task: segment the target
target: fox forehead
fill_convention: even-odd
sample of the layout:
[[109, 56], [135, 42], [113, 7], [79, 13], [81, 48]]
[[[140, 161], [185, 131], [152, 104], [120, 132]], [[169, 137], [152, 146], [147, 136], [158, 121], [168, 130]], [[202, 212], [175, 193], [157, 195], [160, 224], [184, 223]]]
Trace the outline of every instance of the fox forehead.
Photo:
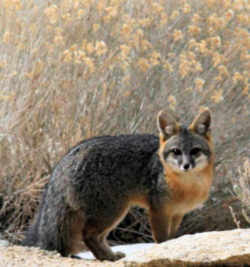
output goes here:
[[178, 133], [170, 138], [165, 144], [165, 146], [164, 150], [166, 150], [170, 149], [174, 147], [181, 149], [184, 152], [188, 152], [194, 147], [198, 147], [204, 151], [205, 152], [209, 153], [210, 149], [207, 140], [203, 137], [195, 133], [191, 130], [184, 126], [180, 126]]

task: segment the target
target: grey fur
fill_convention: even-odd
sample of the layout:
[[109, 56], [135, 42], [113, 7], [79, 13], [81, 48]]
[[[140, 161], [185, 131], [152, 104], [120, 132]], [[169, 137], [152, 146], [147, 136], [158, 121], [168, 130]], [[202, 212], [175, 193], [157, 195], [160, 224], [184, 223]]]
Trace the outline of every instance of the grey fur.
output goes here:
[[72, 217], [76, 211], [82, 211], [84, 223], [90, 220], [94, 225], [102, 219], [102, 224], [107, 226], [113, 223], [110, 214], [119, 214], [123, 209], [123, 203], [129, 201], [132, 194], [146, 194], [149, 202], [154, 202], [153, 196], [166, 191], [161, 187], [164, 183], [164, 177], [160, 176], [162, 168], [156, 152], [159, 144], [158, 137], [151, 135], [122, 135], [120, 136], [106, 136], [93, 138], [82, 142], [70, 150], [55, 167], [48, 184], [46, 187], [40, 207], [34, 223], [29, 230], [23, 244], [29, 246], [37, 246], [47, 250], [57, 250], [64, 256], [68, 256], [70, 252], [69, 244], [70, 234], [68, 227], [70, 217]]
[[[171, 165], [166, 165], [169, 161], [162, 156], [174, 145], [185, 153], [186, 160], [191, 154], [191, 149], [198, 145], [205, 156], [199, 170], [210, 164], [210, 152], [206, 134], [200, 134], [182, 126], [179, 126], [171, 114], [161, 112], [158, 116], [158, 127], [160, 132], [161, 146], [159, 150], [159, 138], [150, 134], [137, 135], [103, 136], [86, 140], [72, 148], [55, 167], [44, 192], [43, 197], [38, 213], [35, 218], [34, 224], [30, 227], [23, 244], [29, 246], [37, 246], [47, 250], [56, 250], [64, 256], [73, 255], [81, 250], [83, 241], [98, 259], [116, 261], [125, 255], [121, 253], [113, 253], [106, 241], [107, 234], [123, 219], [131, 205], [139, 205], [148, 208], [153, 235], [156, 241], [161, 242], [173, 236], [177, 230], [185, 213], [193, 209], [207, 198], [210, 186], [206, 179], [212, 180], [212, 173], [206, 174], [193, 173], [189, 176], [188, 181], [192, 180], [192, 186], [196, 186], [196, 194], [187, 192], [183, 195], [186, 189], [186, 183], [179, 182], [175, 186], [174, 195], [169, 186], [169, 179], [182, 181], [186, 176], [180, 172], [165, 176]], [[210, 113], [206, 111], [194, 121], [207, 123], [207, 130], [210, 125]], [[165, 128], [171, 126], [175, 131], [166, 134]], [[181, 193], [184, 197], [179, 199]], [[193, 126], [196, 130], [196, 122]]]

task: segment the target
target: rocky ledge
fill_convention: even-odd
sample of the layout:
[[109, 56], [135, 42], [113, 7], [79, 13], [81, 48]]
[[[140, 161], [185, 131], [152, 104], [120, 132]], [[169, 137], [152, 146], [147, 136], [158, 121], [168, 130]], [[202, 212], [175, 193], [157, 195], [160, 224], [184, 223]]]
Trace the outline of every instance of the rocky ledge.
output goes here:
[[138, 244], [138, 251], [134, 251], [135, 244], [132, 251], [127, 249], [132, 247], [130, 245], [118, 248], [128, 254], [127, 257], [115, 263], [107, 262], [100, 262], [96, 260], [88, 260], [84, 259], [80, 260], [61, 257], [58, 253], [38, 250], [38, 248], [29, 248], [17, 246], [0, 246], [0, 267], [13, 266], [54, 266], [73, 266], [71, 267], [79, 266], [100, 267], [98, 266], [121, 267], [175, 267], [210, 266], [217, 267], [221, 266], [250, 267], [250, 229], [235, 229], [237, 230], [200, 233], [192, 235], [185, 235], [175, 239], [159, 244], [155, 244], [151, 246]]
[[191, 266], [244, 266], [242, 267], [250, 266], [250, 229], [237, 229], [237, 230], [214, 232], [208, 232], [191, 235], [187, 235], [162, 243], [142, 252], [138, 252], [128, 256], [124, 259], [127, 263], [126, 267], [134, 266], [139, 267], [156, 267]]

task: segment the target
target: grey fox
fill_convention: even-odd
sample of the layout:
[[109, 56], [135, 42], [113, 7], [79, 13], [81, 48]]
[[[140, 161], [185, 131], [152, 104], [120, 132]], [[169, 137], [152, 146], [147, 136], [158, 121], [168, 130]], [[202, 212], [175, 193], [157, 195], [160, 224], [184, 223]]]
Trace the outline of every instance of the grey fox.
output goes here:
[[74, 255], [82, 250], [84, 243], [99, 260], [107, 260], [114, 261], [126, 256], [121, 252], [113, 253], [107, 243], [106, 238], [109, 233], [124, 217], [131, 206], [138, 205], [148, 210], [153, 236], [156, 242], [162, 242], [174, 236], [185, 214], [194, 209], [206, 200], [208, 196], [213, 176], [214, 152], [210, 131], [211, 118], [210, 111], [204, 107], [189, 127], [182, 126], [171, 112], [162, 111], [158, 114], [157, 121], [159, 132], [159, 137], [148, 134], [142, 134], [96, 137], [83, 141], [71, 149], [59, 162], [55, 167], [44, 192], [42, 201], [34, 223], [30, 228], [23, 243], [28, 246], [38, 246], [43, 249], [50, 250], [56, 250], [64, 256]]

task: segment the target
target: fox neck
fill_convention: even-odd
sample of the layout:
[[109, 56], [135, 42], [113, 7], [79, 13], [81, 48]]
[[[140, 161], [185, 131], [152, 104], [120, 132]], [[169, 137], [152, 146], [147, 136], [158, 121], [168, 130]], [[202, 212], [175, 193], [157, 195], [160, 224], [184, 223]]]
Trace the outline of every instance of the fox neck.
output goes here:
[[182, 201], [194, 199], [196, 202], [203, 203], [207, 199], [210, 189], [213, 178], [213, 164], [211, 163], [202, 170], [198, 172], [193, 171], [178, 173], [169, 168], [164, 168], [164, 176], [170, 190], [172, 197], [177, 201]]

